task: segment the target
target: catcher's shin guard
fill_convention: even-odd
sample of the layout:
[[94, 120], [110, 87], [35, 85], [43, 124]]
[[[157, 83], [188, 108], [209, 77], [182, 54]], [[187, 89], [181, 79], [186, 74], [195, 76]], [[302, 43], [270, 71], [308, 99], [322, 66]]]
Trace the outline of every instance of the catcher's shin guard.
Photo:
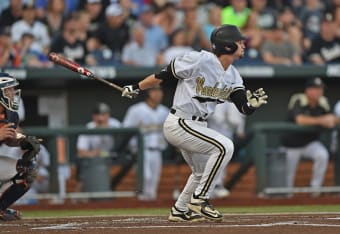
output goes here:
[[18, 173], [13, 177], [12, 182], [13, 184], [1, 195], [0, 200], [0, 211], [4, 212], [11, 205], [21, 197], [28, 191], [36, 176], [36, 163], [34, 160], [26, 162], [25, 162], [21, 159], [20, 158], [17, 162], [17, 171]]

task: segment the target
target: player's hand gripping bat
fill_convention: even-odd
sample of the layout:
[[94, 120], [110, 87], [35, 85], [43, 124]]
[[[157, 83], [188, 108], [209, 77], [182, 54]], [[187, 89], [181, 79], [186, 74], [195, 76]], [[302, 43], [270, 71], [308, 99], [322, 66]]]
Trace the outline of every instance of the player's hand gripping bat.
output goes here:
[[72, 71], [80, 74], [85, 76], [99, 81], [121, 92], [123, 91], [123, 88], [102, 78], [97, 76], [87, 69], [88, 68], [83, 67], [76, 63], [53, 52], [50, 52], [48, 58], [49, 56], [49, 60], [56, 64], [57, 64], [66, 68]]

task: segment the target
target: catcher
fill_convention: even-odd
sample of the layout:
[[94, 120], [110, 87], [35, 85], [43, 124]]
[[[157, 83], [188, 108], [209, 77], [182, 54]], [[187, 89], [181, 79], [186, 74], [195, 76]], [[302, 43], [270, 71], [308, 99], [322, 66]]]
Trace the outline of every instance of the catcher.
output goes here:
[[0, 201], [0, 220], [8, 221], [21, 219], [21, 212], [7, 208], [10, 206], [28, 191], [36, 176], [36, 165], [35, 158], [40, 149], [40, 142], [36, 137], [30, 136], [25, 136], [17, 132], [16, 130], [19, 118], [17, 113], [20, 99], [20, 89], [15, 89], [19, 85], [18, 81], [7, 73], [0, 73], [0, 144], [6, 144], [9, 146], [20, 146], [24, 151], [22, 158], [17, 160], [4, 156], [0, 156], [0, 184], [1, 188], [5, 184], [10, 186], [1, 194]]

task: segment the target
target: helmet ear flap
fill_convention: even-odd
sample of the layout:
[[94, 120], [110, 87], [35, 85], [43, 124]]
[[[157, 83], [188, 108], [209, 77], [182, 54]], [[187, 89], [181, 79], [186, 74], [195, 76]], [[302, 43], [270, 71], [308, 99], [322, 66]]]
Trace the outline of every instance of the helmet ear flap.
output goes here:
[[225, 48], [226, 53], [228, 54], [232, 54], [236, 51], [238, 47], [236, 43], [232, 42], [233, 43], [226, 43]]

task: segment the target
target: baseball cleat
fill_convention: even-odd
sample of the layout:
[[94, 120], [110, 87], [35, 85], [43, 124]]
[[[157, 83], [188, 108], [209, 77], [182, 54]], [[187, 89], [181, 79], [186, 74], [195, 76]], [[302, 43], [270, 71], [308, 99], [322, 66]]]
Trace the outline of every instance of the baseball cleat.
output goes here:
[[192, 196], [191, 201], [188, 205], [188, 208], [197, 213], [200, 214], [206, 218], [213, 221], [222, 221], [223, 219], [223, 215], [211, 205], [207, 199], [203, 199]]
[[20, 220], [22, 216], [21, 212], [17, 210], [11, 209], [7, 209], [5, 210], [0, 212], [0, 220], [5, 221], [9, 221]]
[[171, 209], [170, 214], [168, 218], [168, 221], [173, 222], [200, 222], [205, 220], [205, 218], [201, 215], [197, 213], [196, 213], [189, 209], [188, 211], [182, 211], [173, 206]]

